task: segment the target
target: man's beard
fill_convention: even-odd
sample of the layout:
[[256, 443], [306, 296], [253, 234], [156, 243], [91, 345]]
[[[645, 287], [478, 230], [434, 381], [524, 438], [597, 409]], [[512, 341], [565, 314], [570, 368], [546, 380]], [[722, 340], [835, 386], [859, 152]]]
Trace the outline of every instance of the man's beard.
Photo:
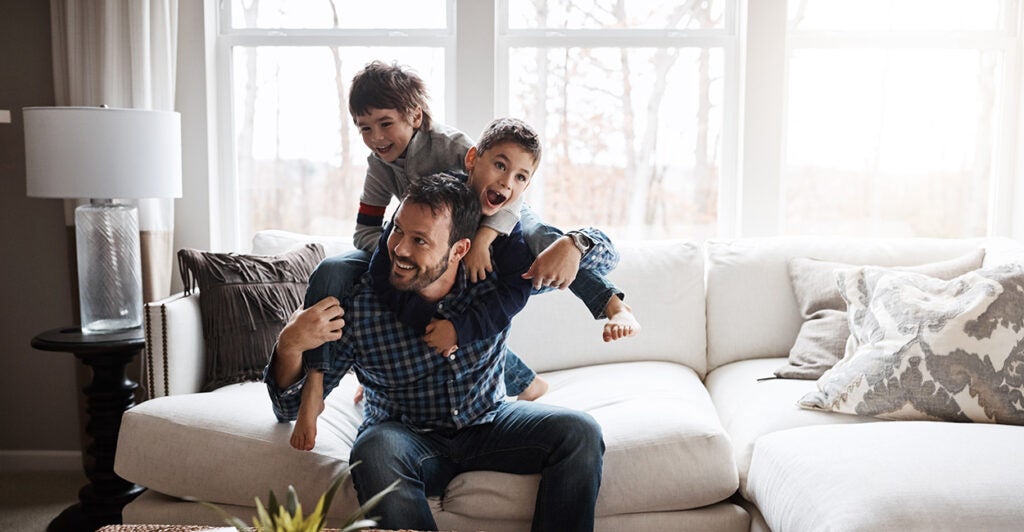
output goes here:
[[424, 269], [420, 265], [407, 260], [402, 263], [411, 263], [416, 267], [415, 274], [410, 278], [397, 278], [394, 269], [397, 268], [397, 259], [392, 252], [391, 260], [393, 264], [393, 268], [389, 278], [390, 283], [397, 289], [401, 291], [409, 291], [416, 292], [421, 290], [428, 286], [441, 277], [448, 270], [451, 248], [449, 248], [445, 256], [437, 264], [432, 267]]

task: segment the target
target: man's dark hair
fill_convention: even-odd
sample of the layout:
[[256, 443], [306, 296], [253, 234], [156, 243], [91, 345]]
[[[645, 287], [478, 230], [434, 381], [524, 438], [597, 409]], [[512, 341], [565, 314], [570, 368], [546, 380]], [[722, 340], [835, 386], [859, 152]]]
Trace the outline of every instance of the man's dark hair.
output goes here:
[[369, 113], [371, 109], [395, 109], [411, 122], [417, 106], [422, 110], [422, 129], [430, 129], [431, 119], [428, 101], [429, 97], [422, 79], [410, 69], [401, 67], [396, 63], [389, 65], [379, 61], [373, 61], [367, 65], [354, 76], [349, 94], [349, 110], [353, 118]]
[[451, 213], [452, 222], [449, 239], [449, 246], [462, 238], [472, 238], [475, 234], [482, 214], [479, 200], [469, 187], [462, 181], [448, 174], [438, 173], [421, 179], [411, 185], [407, 191], [404, 202], [429, 206], [432, 212], [436, 216], [448, 209]]
[[513, 142], [532, 154], [535, 164], [539, 163], [542, 153], [541, 144], [538, 133], [529, 125], [518, 118], [496, 118], [484, 130], [476, 145], [478, 154], [482, 154], [497, 144], [505, 142]]

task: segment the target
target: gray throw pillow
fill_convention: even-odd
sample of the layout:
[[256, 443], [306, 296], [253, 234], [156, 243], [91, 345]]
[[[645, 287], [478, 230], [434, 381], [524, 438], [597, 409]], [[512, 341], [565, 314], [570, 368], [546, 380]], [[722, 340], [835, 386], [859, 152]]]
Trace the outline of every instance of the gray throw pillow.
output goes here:
[[[815, 380], [843, 358], [850, 333], [847, 319], [846, 304], [839, 292], [835, 275], [836, 271], [850, 268], [855, 265], [807, 258], [793, 258], [788, 263], [790, 277], [803, 322], [785, 365], [775, 370], [775, 375], [780, 378]], [[894, 268], [894, 270], [918, 273], [945, 280], [951, 279], [981, 267], [985, 254], [985, 249], [979, 249], [963, 256], [943, 261], [914, 266]]]
[[205, 346], [205, 375], [202, 391], [209, 391], [228, 384], [260, 380], [270, 352], [290, 315], [301, 306], [310, 274], [324, 257], [323, 247], [318, 244], [308, 244], [294, 250], [274, 256], [206, 252], [183, 248], [178, 253], [179, 267], [186, 293], [198, 287], [201, 293], [199, 300]]

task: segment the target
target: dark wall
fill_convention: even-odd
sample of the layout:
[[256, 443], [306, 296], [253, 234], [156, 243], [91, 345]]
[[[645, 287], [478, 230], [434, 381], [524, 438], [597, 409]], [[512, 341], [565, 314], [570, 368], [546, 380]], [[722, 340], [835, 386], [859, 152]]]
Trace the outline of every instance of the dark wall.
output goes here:
[[49, 2], [4, 0], [0, 6], [0, 109], [11, 110], [12, 122], [0, 126], [0, 311], [0, 466], [6, 463], [14, 451], [78, 451], [81, 447], [79, 436], [79, 386], [76, 380], [76, 361], [71, 354], [37, 351], [30, 347], [31, 337], [42, 331], [75, 323], [72, 312], [67, 231], [65, 227], [63, 200], [26, 198], [24, 147], [22, 107], [54, 105]]

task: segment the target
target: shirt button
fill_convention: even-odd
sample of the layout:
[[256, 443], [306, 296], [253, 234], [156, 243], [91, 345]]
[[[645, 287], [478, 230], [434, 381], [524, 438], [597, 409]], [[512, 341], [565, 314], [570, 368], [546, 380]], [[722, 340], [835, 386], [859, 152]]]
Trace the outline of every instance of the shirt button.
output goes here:
[[438, 310], [442, 310], [444, 307], [444, 303], [442, 302], [437, 305]]
[[449, 354], [449, 360], [454, 361], [456, 357], [455, 354], [451, 354], [450, 356]]
[[453, 409], [452, 411], [452, 415], [455, 416], [457, 416], [459, 413], [458, 409]]

